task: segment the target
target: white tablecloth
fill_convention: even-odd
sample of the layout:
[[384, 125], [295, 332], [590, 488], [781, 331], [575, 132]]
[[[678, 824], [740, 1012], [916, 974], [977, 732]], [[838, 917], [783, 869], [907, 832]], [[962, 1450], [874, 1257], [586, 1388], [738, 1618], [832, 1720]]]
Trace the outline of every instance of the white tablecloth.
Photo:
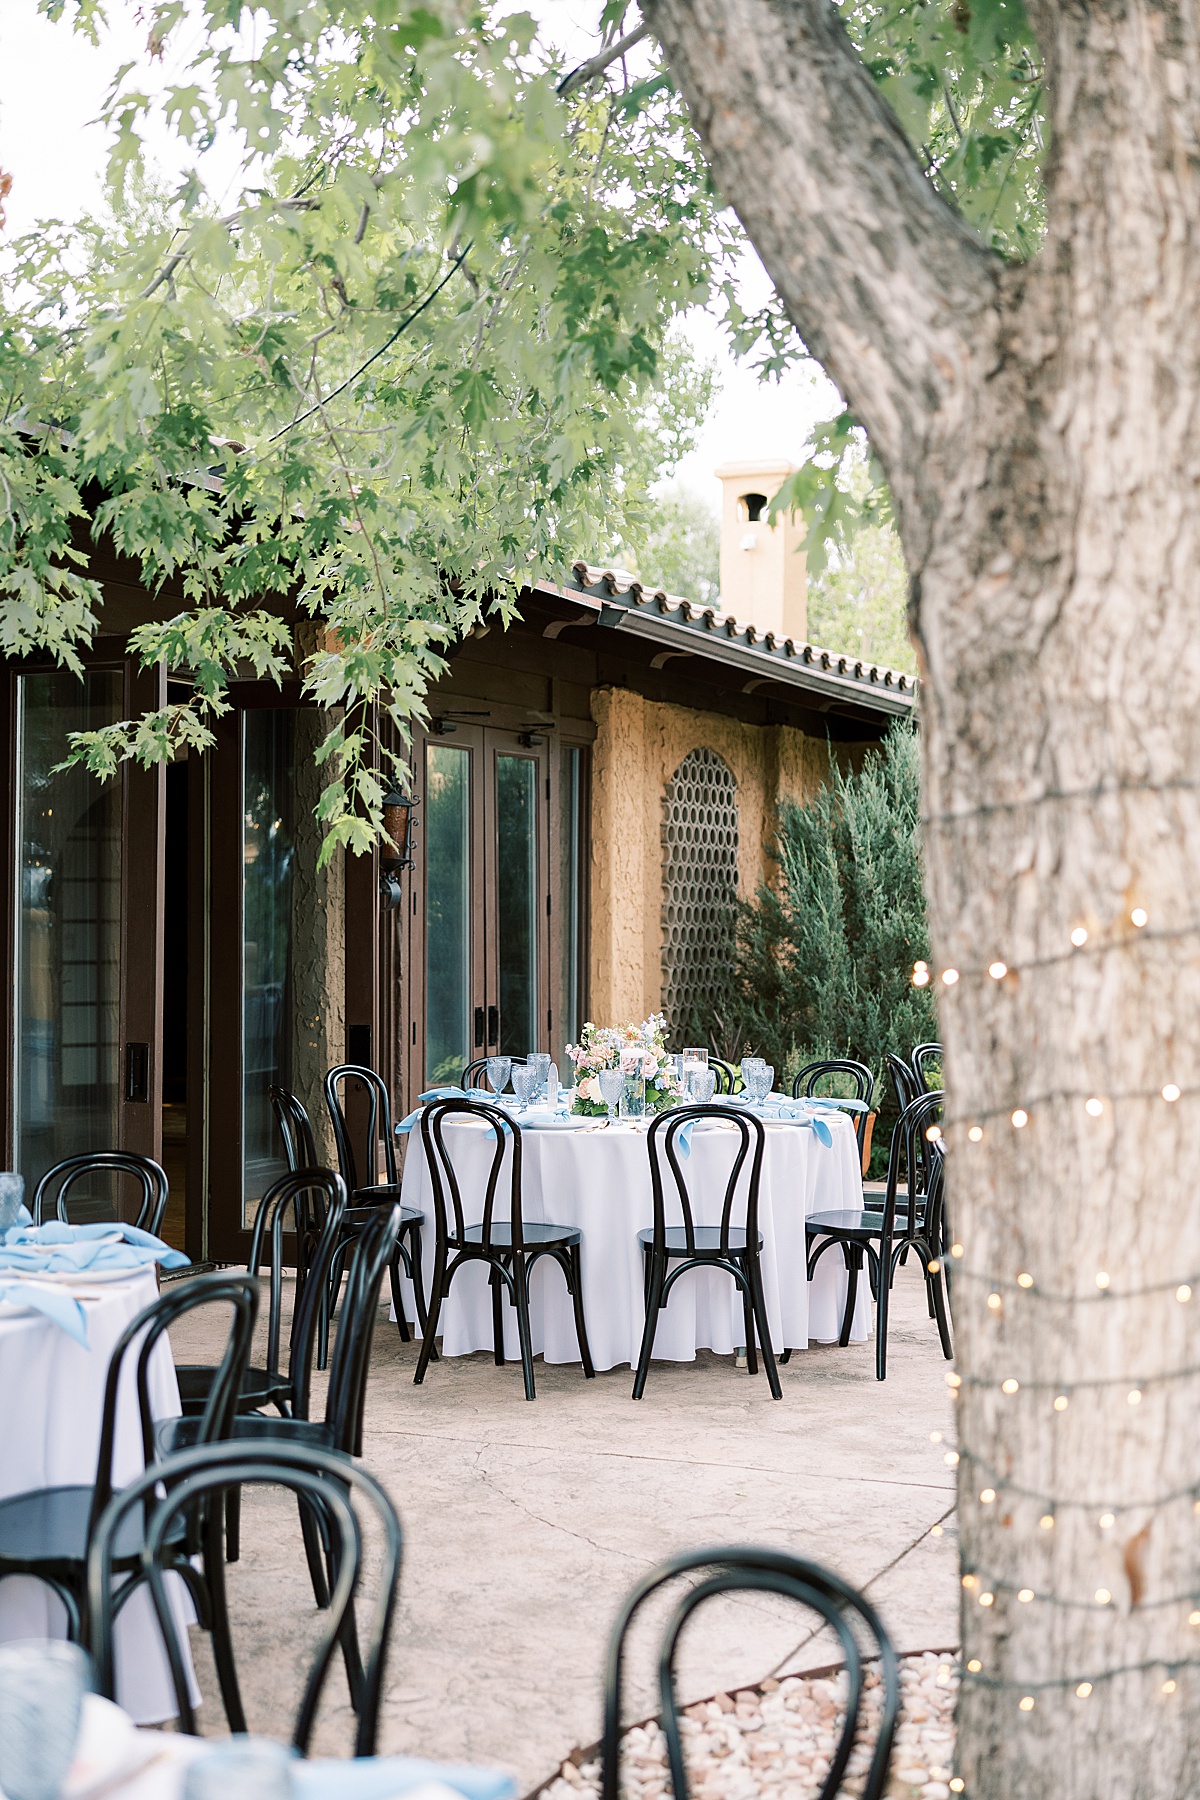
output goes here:
[[[593, 1363], [601, 1370], [637, 1362], [645, 1316], [642, 1253], [636, 1234], [654, 1224], [646, 1130], [620, 1123], [601, 1130], [523, 1132], [523, 1218], [581, 1228], [585, 1315]], [[838, 1339], [846, 1288], [845, 1264], [835, 1250], [823, 1257], [811, 1285], [806, 1278], [805, 1217], [812, 1212], [862, 1206], [861, 1174], [853, 1122], [844, 1114], [831, 1115], [832, 1147], [822, 1145], [811, 1130], [787, 1124], [768, 1125], [759, 1197], [759, 1225], [764, 1239], [761, 1266], [773, 1348], [806, 1348], [810, 1339], [829, 1343]], [[677, 1280], [657, 1328], [654, 1359], [692, 1361], [699, 1347], [730, 1355], [745, 1339], [742, 1299], [732, 1278], [720, 1271], [694, 1270]], [[492, 1349], [492, 1310], [486, 1268], [476, 1263], [457, 1272], [439, 1319], [443, 1353], [451, 1356]], [[579, 1361], [573, 1314], [561, 1267], [540, 1258], [530, 1282], [533, 1351], [554, 1364]], [[734, 1130], [716, 1125], [695, 1127], [685, 1172], [697, 1224], [717, 1224], [739, 1137]], [[495, 1143], [488, 1126], [465, 1122], [447, 1125], [468, 1224], [482, 1219], [484, 1185]], [[432, 1278], [435, 1237], [432, 1188], [418, 1126], [409, 1135], [403, 1178], [403, 1202], [424, 1211], [423, 1262], [428, 1293]], [[865, 1277], [859, 1288], [851, 1337], [862, 1342], [870, 1332], [870, 1294]], [[515, 1310], [504, 1302], [506, 1356], [519, 1357]], [[667, 1224], [681, 1220], [669, 1171], [664, 1170]], [[497, 1194], [507, 1195], [509, 1149]], [[733, 1221], [744, 1220], [744, 1200], [735, 1198]], [[405, 1283], [409, 1319], [414, 1317], [410, 1287]], [[507, 1200], [500, 1201], [496, 1216], [507, 1217]]]
[[[18, 1313], [0, 1306], [0, 1497], [56, 1486], [91, 1484], [95, 1480], [105, 1385], [111, 1352], [127, 1324], [157, 1296], [155, 1268], [146, 1267], [119, 1281], [90, 1284], [81, 1274], [78, 1288], [101, 1297], [84, 1299], [89, 1341], [85, 1349], [38, 1312]], [[118, 1614], [114, 1643], [118, 1698], [139, 1723], [159, 1722], [176, 1716], [173, 1689], [148, 1593], [143, 1587]], [[20, 1575], [0, 1582], [0, 1640], [67, 1635], [63, 1603], [43, 1583]], [[127, 1352], [120, 1391], [113, 1474], [119, 1487], [143, 1468], [135, 1386], [136, 1349]], [[155, 1419], [177, 1416], [181, 1407], [169, 1342], [164, 1335], [153, 1352], [148, 1371], [151, 1406]]]

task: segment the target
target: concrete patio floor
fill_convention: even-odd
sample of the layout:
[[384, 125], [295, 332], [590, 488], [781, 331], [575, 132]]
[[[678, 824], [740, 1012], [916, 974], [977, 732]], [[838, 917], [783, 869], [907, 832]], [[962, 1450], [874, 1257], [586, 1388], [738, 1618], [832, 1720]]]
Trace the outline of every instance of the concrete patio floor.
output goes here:
[[[898, 1274], [885, 1384], [874, 1380], [874, 1344], [812, 1348], [781, 1369], [784, 1401], [772, 1402], [766, 1383], [707, 1353], [692, 1364], [654, 1363], [643, 1402], [631, 1403], [628, 1368], [585, 1382], [578, 1366], [536, 1365], [538, 1400], [525, 1403], [518, 1365], [498, 1370], [484, 1354], [436, 1363], [419, 1390], [411, 1382], [417, 1352], [380, 1313], [366, 1407], [364, 1463], [387, 1487], [405, 1526], [405, 1557], [379, 1749], [507, 1766], [526, 1794], [554, 1772], [570, 1750], [599, 1736], [602, 1664], [609, 1628], [622, 1595], [654, 1563], [681, 1549], [741, 1542], [782, 1546], [826, 1564], [867, 1591], [901, 1650], [948, 1649], [958, 1643], [958, 1590], [953, 1475], [931, 1433], [954, 1434], [943, 1360], [915, 1270]], [[251, 1728], [288, 1736], [316, 1623], [294, 1510], [282, 1495], [259, 1491], [244, 1498], [242, 1560], [229, 1571], [230, 1595]], [[711, 1602], [690, 1625], [679, 1667], [684, 1700], [839, 1660], [836, 1645], [796, 1608], [773, 1599]], [[343, 1676], [333, 1669], [315, 1748], [345, 1755], [353, 1733]], [[650, 1682], [653, 1622], [633, 1644], [626, 1719], [657, 1711]], [[225, 1731], [205, 1639], [193, 1634], [206, 1731]], [[211, 1359], [217, 1336], [195, 1324], [172, 1335], [178, 1361]]]

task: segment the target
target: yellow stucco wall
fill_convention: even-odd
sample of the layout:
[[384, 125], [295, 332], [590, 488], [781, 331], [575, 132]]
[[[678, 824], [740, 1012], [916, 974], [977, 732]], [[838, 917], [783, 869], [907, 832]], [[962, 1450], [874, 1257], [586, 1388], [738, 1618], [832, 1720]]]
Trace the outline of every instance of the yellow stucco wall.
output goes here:
[[666, 786], [688, 752], [703, 747], [716, 751], [732, 769], [738, 784], [740, 894], [750, 896], [770, 870], [767, 848], [779, 799], [803, 799], [825, 780], [829, 764], [827, 744], [787, 726], [755, 726], [719, 715], [651, 701], [623, 688], [601, 687], [592, 692], [592, 715], [598, 731], [593, 753], [593, 784], [590, 943], [590, 1017], [600, 1024], [640, 1019], [659, 1008], [662, 999], [663, 807]]

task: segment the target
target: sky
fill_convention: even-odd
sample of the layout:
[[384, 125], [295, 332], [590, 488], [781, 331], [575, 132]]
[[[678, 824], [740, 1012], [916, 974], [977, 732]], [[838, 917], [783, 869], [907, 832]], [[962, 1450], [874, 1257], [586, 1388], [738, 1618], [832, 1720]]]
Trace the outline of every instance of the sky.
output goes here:
[[[111, 28], [97, 49], [75, 34], [67, 23], [52, 24], [38, 15], [37, 0], [0, 0], [0, 168], [13, 176], [13, 188], [6, 204], [8, 235], [22, 234], [47, 217], [71, 221], [100, 202], [106, 146], [104, 129], [94, 122], [115, 72], [126, 61], [141, 64], [135, 79], [148, 86], [156, 80], [145, 52], [146, 26], [137, 22], [137, 0], [110, 0]], [[785, 457], [797, 462], [812, 423], [837, 409], [836, 393], [821, 374], [795, 369], [780, 383], [764, 384], [734, 359], [714, 318], [694, 313], [687, 330], [698, 351], [718, 364], [720, 390], [694, 451], [679, 467], [676, 478], [717, 505], [720, 489], [711, 472], [721, 462]], [[583, 60], [594, 48], [593, 28], [600, 0], [532, 0], [531, 8], [572, 60]], [[237, 162], [229, 146], [218, 145], [207, 160], [206, 179], [217, 194], [235, 177]], [[753, 252], [748, 249], [742, 279], [744, 303], [761, 304], [770, 290], [769, 280]], [[165, 132], [153, 147], [161, 171], [172, 175], [188, 161]]]

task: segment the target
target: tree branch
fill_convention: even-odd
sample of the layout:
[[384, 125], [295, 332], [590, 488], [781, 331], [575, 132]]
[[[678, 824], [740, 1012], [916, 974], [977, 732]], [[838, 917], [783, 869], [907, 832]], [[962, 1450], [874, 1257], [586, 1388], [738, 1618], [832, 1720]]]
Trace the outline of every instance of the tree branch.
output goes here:
[[893, 483], [926, 452], [937, 424], [953, 430], [993, 333], [982, 315], [995, 308], [1001, 262], [946, 205], [925, 177], [901, 128], [861, 62], [830, 0], [644, 0], [647, 19], [664, 48], [710, 159], [718, 187], [734, 206], [808, 349], [822, 363], [870, 434]]
[[559, 82], [555, 93], [561, 98], [566, 98], [606, 71], [611, 64], [617, 61], [639, 42], [648, 35], [650, 27], [644, 22], [616, 42], [572, 71]]

